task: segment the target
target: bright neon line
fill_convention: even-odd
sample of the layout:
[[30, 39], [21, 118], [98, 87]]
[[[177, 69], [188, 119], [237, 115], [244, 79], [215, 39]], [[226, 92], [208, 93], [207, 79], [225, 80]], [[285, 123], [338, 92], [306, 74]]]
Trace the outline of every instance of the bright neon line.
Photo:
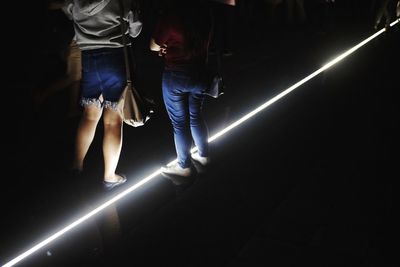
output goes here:
[[396, 24], [400, 22], [400, 18], [394, 21], [390, 24], [390, 27], [392, 27]]
[[244, 116], [224, 129], [217, 133], [213, 136], [209, 138], [209, 142], [213, 141], [244, 122], [252, 117], [272, 104], [285, 96], [300, 86], [313, 78], [319, 74], [342, 60], [351, 54], [370, 41], [378, 36], [386, 30], [382, 29], [377, 32], [357, 45], [340, 55], [319, 69], [288, 88], [266, 102], [254, 110]]
[[[385, 27], [374, 34], [340, 55], [322, 67], [272, 98], [257, 108], [225, 128], [208, 139], [209, 144], [210, 143], [252, 117], [272, 104], [288, 94], [300, 86], [334, 65], [342, 60], [384, 32]], [[5, 264], [1, 267], [10, 267], [27, 257], [56, 239], [85, 221], [98, 213], [104, 209], [138, 188], [156, 177], [161, 173], [161, 168], [140, 181], [112, 198], [72, 223], [31, 248]], [[391, 28], [399, 22], [399, 19], [390, 24]], [[176, 158], [175, 160], [167, 164], [167, 166], [171, 165], [177, 162]], [[198, 151], [196, 147], [191, 150], [191, 153]]]
[[33, 253], [51, 242], [70, 230], [74, 228], [80, 224], [109, 206], [125, 196], [138, 188], [144, 184], [148, 182], [161, 173], [161, 168], [151, 174], [134, 185], [107, 201], [87, 214], [69, 225], [61, 230], [57, 232], [28, 250], [12, 260], [2, 266], [7, 267], [12, 266]]

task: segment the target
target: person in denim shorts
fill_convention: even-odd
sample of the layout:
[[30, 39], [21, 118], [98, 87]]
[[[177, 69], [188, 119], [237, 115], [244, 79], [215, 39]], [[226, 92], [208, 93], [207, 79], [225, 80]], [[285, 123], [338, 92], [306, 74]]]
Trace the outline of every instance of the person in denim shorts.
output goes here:
[[[122, 146], [122, 131], [123, 121], [116, 108], [117, 103], [126, 84], [126, 73], [122, 40], [120, 15], [124, 9], [123, 20], [126, 26], [126, 34], [133, 38], [140, 34], [143, 25], [138, 18], [138, 7], [136, 1], [132, 0], [68, 0], [64, 6], [64, 10], [74, 22], [75, 38], [77, 44], [82, 52], [82, 70], [80, 103], [84, 110], [77, 131], [73, 169], [79, 172], [83, 171], [85, 157], [94, 138], [99, 120], [103, 118], [104, 127], [103, 146], [104, 168], [103, 183], [106, 189], [111, 189], [125, 182], [127, 178], [121, 174], [115, 174]], [[130, 47], [131, 38], [126, 38]]]
[[[202, 74], [205, 70], [208, 50], [210, 41], [212, 21], [209, 6], [196, 1], [175, 0], [168, 3], [157, 23], [150, 42], [150, 50], [155, 51], [164, 58], [164, 67], [162, 79], [162, 90], [164, 103], [173, 127], [175, 145], [177, 156], [177, 163], [162, 168], [162, 175], [167, 176], [191, 177], [193, 173], [192, 159], [204, 165], [209, 162], [208, 129], [202, 115], [202, 106], [204, 99], [205, 81]], [[198, 150], [192, 156], [190, 152], [193, 140]]]

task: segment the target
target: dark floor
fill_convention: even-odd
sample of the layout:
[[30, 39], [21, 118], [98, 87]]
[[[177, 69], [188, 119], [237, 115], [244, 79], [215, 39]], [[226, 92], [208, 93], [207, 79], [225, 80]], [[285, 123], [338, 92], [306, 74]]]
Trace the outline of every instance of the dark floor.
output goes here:
[[[230, 266], [399, 266], [397, 241], [399, 237], [397, 213], [398, 141], [399, 110], [397, 100], [400, 29], [396, 28], [380, 36], [332, 68], [316, 77], [257, 115], [212, 143], [212, 163], [205, 173], [199, 174], [194, 184], [186, 188], [176, 187], [161, 175], [21, 262], [17, 266]], [[0, 257], [0, 264], [5, 263], [98, 205], [111, 196], [97, 189], [102, 173], [101, 145], [101, 129], [88, 156], [85, 181], [75, 181], [64, 171], [70, 159], [77, 119], [66, 119], [66, 92], [60, 92], [39, 109], [27, 109], [30, 113], [26, 119], [13, 124], [16, 134], [12, 131], [2, 154], [6, 159], [4, 167], [12, 171], [3, 176]], [[350, 25], [339, 24], [328, 32], [313, 29], [279, 30], [251, 28], [237, 40], [233, 56], [224, 59], [224, 72], [227, 85], [226, 94], [218, 99], [206, 99], [205, 112], [211, 135], [228, 125], [370, 35], [372, 30], [363, 23]], [[158, 95], [159, 60], [146, 54], [142, 58], [142, 80], [160, 103], [158, 113], [144, 128], [124, 128], [124, 145], [118, 170], [129, 175], [129, 185], [134, 183], [175, 158], [171, 129]], [[17, 88], [26, 89], [28, 81], [16, 80]]]

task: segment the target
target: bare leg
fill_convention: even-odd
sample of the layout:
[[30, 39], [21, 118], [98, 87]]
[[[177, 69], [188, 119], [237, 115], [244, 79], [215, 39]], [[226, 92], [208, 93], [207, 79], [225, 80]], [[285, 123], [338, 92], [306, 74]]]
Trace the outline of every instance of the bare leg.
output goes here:
[[384, 9], [385, 23], [385, 27], [388, 28], [389, 28], [390, 20], [391, 16], [388, 9], [389, 5], [388, 7], [389, 4], [389, 0], [386, 0], [385, 3]]
[[384, 15], [386, 19], [385, 23], [387, 23], [387, 21], [390, 21], [390, 17], [388, 12], [387, 10], [387, 6], [389, 2], [389, 0], [384, 0], [379, 8], [375, 19], [375, 23], [374, 28], [376, 29], [378, 28], [381, 21]]
[[93, 105], [90, 105], [85, 107], [78, 127], [75, 148], [75, 154], [73, 163], [72, 167], [74, 169], [82, 171], [83, 167], [84, 160], [95, 135], [97, 125], [99, 121], [102, 114], [102, 109], [99, 108]]
[[81, 114], [81, 110], [79, 104], [79, 99], [80, 85], [80, 81], [76, 81], [70, 86], [69, 91], [70, 89], [69, 96], [69, 103], [67, 117], [71, 118], [77, 116], [78, 116]]
[[68, 62], [67, 75], [71, 78], [72, 82], [68, 89], [69, 89], [69, 104], [67, 117], [73, 117], [80, 114], [81, 112], [78, 102], [79, 99], [80, 85], [82, 70], [81, 52], [74, 40], [70, 46], [70, 52], [68, 58]]
[[113, 109], [106, 108], [104, 110], [104, 114], [103, 118], [104, 124], [103, 150], [104, 162], [104, 180], [108, 182], [116, 182], [121, 180], [121, 176], [115, 174], [119, 159], [121, 151], [122, 145], [122, 119], [118, 112], [111, 110]]

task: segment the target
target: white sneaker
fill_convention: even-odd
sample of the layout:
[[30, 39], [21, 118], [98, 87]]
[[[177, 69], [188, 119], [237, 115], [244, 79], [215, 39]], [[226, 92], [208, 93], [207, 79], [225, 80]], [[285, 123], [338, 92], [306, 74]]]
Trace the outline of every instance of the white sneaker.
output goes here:
[[192, 174], [192, 168], [188, 167], [189, 168], [183, 168], [177, 163], [175, 163], [175, 164], [161, 168], [162, 173], [169, 175], [172, 175], [186, 177], [190, 177]]
[[203, 157], [199, 155], [198, 151], [195, 152], [191, 155], [192, 159], [204, 166], [208, 165], [210, 162], [210, 158], [208, 157]]

